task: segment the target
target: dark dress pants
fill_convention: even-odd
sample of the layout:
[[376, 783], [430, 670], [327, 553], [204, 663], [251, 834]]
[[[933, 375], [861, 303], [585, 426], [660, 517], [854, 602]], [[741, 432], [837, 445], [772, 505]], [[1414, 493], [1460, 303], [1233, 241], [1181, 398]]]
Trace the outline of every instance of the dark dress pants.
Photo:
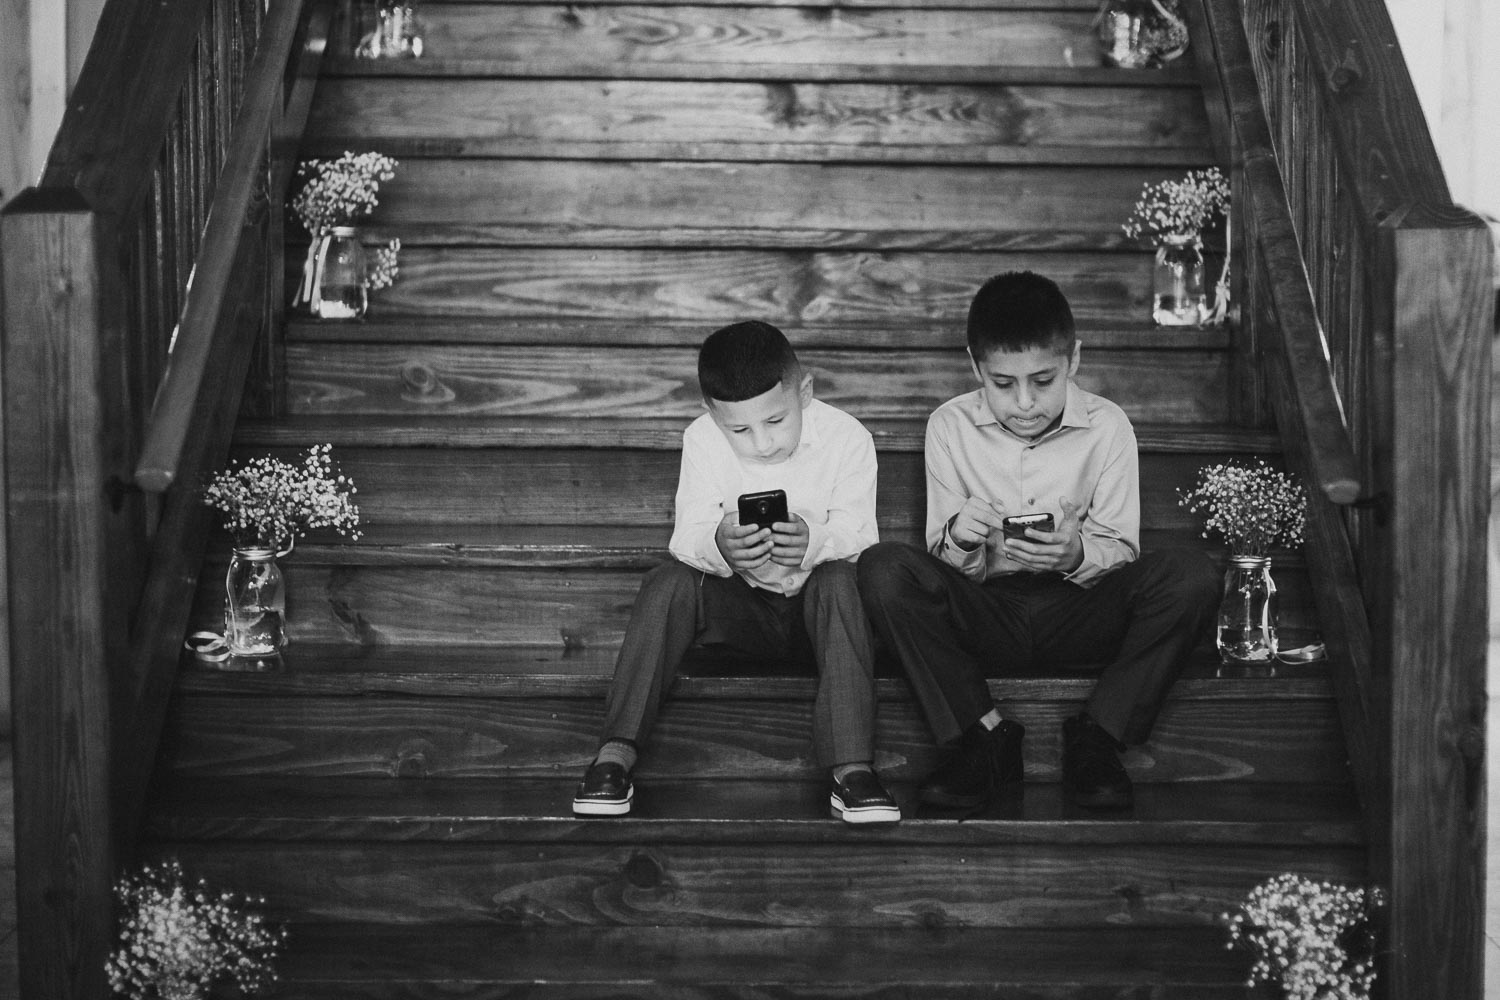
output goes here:
[[617, 663], [606, 706], [603, 738], [627, 739], [641, 744], [650, 730], [686, 652], [694, 645], [726, 647], [747, 655], [778, 658], [804, 658], [809, 649], [820, 673], [813, 722], [814, 750], [820, 766], [873, 760], [875, 700], [872, 633], [860, 603], [854, 564], [842, 560], [816, 566], [799, 594], [788, 597], [752, 586], [738, 575], [722, 579], [672, 560], [648, 572], [638, 594]]
[[1204, 554], [1190, 550], [1150, 552], [1111, 571], [1085, 589], [1054, 573], [1021, 573], [976, 583], [930, 554], [903, 543], [881, 543], [863, 552], [859, 564], [860, 591], [876, 632], [900, 660], [935, 737], [942, 744], [953, 740], [994, 706], [985, 677], [1021, 674], [1038, 664], [1101, 667], [1086, 710], [1107, 731], [1125, 743], [1144, 743], [1168, 692], [1194, 646], [1205, 636], [1218, 597], [1219, 577]]

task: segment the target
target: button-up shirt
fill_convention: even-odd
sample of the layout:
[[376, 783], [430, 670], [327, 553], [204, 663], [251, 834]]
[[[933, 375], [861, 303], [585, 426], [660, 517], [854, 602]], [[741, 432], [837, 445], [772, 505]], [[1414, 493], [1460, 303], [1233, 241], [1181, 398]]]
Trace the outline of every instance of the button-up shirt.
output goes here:
[[925, 448], [927, 495], [926, 541], [930, 552], [975, 580], [1027, 570], [1007, 557], [999, 530], [970, 552], [961, 547], [950, 537], [951, 521], [970, 496], [996, 502], [1007, 515], [1050, 511], [1061, 525], [1061, 498], [1066, 497], [1079, 507], [1083, 560], [1066, 578], [1082, 586], [1090, 586], [1111, 569], [1138, 557], [1140, 509], [1137, 442], [1128, 418], [1115, 403], [1081, 389], [1070, 381], [1062, 415], [1056, 426], [1032, 442], [1013, 435], [1000, 424], [977, 390], [950, 400], [933, 412], [927, 424]]
[[684, 432], [680, 478], [676, 495], [674, 531], [669, 546], [672, 555], [687, 565], [724, 578], [732, 572], [715, 542], [715, 533], [726, 512], [736, 511], [739, 494], [775, 489], [786, 491], [789, 512], [800, 516], [809, 526], [808, 552], [799, 567], [790, 567], [768, 562], [741, 575], [755, 586], [790, 596], [799, 593], [812, 569], [826, 561], [855, 559], [861, 551], [879, 540], [876, 519], [877, 462], [872, 436], [854, 417], [815, 398], [803, 411], [801, 436], [795, 451], [786, 461], [768, 466], [741, 461], [709, 414], [700, 415]]

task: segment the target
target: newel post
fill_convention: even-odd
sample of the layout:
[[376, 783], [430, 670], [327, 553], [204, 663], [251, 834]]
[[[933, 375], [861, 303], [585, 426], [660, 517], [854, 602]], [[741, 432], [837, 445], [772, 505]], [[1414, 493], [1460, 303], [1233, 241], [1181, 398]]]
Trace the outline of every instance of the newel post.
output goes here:
[[1389, 912], [1390, 978], [1386, 995], [1395, 998], [1438, 997], [1479, 1000], [1484, 983], [1485, 737], [1487, 622], [1486, 538], [1489, 508], [1489, 408], [1493, 301], [1489, 233], [1475, 220], [1451, 209], [1441, 213], [1414, 213], [1381, 231], [1393, 274], [1389, 545], [1391, 562], [1389, 634], [1390, 732]]
[[101, 385], [100, 274], [98, 220], [76, 192], [31, 191], [20, 195], [0, 215], [0, 277], [3, 281], [3, 382], [4, 464], [13, 701], [20, 982], [24, 1000], [97, 1000], [109, 994], [103, 963], [112, 942], [111, 886], [116, 862], [110, 803], [110, 702], [106, 626], [107, 535], [110, 503], [105, 487], [105, 429]]

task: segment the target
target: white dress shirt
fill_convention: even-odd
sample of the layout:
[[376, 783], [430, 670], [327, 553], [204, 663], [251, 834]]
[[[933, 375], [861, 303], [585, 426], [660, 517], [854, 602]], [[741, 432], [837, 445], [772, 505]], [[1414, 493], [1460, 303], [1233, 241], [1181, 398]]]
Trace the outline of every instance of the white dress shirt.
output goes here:
[[930, 552], [977, 581], [1026, 569], [1007, 557], [998, 531], [971, 552], [960, 547], [949, 534], [952, 519], [970, 496], [1001, 503], [1006, 514], [1052, 512], [1058, 525], [1063, 519], [1059, 498], [1066, 497], [1079, 507], [1083, 562], [1065, 578], [1086, 587], [1114, 568], [1139, 556], [1140, 503], [1137, 443], [1129, 419], [1115, 403], [1081, 389], [1069, 381], [1064, 411], [1057, 426], [1032, 442], [1015, 436], [999, 423], [977, 390], [948, 400], [929, 417], [925, 446], [927, 497], [926, 540]]
[[700, 415], [684, 432], [680, 478], [676, 495], [674, 529], [669, 546], [672, 555], [685, 564], [722, 578], [732, 573], [717, 545], [714, 536], [725, 512], [736, 511], [740, 494], [775, 489], [786, 491], [789, 511], [807, 522], [810, 534], [807, 554], [798, 568], [769, 562], [741, 574], [750, 584], [789, 596], [799, 593], [812, 569], [830, 560], [854, 560], [861, 551], [878, 541], [876, 506], [877, 463], [872, 436], [854, 417], [815, 398], [803, 411], [801, 437], [796, 449], [787, 461], [769, 466], [742, 462], [709, 414]]

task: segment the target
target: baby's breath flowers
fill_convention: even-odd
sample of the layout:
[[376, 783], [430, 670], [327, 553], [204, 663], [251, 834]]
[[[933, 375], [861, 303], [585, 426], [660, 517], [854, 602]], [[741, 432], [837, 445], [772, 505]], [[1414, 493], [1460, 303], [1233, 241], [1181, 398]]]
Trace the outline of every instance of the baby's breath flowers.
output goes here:
[[238, 548], [263, 547], [280, 550], [313, 528], [330, 527], [351, 538], [358, 539], [359, 512], [352, 496], [358, 491], [351, 480], [334, 469], [330, 444], [313, 445], [299, 466], [271, 457], [257, 458], [218, 473], [205, 489], [204, 502], [225, 514], [224, 523]]
[[400, 239], [392, 239], [386, 246], [375, 249], [371, 255], [367, 271], [366, 288], [371, 291], [382, 289], [392, 285], [398, 274], [398, 257], [400, 249]]
[[1235, 914], [1222, 914], [1230, 935], [1227, 947], [1248, 949], [1255, 958], [1247, 984], [1248, 988], [1259, 982], [1279, 983], [1287, 1000], [1367, 1000], [1375, 978], [1373, 913], [1383, 902], [1380, 892], [1315, 881], [1288, 873], [1270, 879], [1252, 889]]
[[1230, 462], [1201, 468], [1196, 488], [1186, 492], [1179, 490], [1180, 506], [1206, 515], [1203, 537], [1207, 538], [1211, 530], [1221, 535], [1235, 556], [1265, 556], [1278, 544], [1294, 548], [1302, 543], [1306, 516], [1306, 493], [1291, 475], [1274, 470], [1262, 459], [1254, 467]]
[[1226, 212], [1230, 195], [1228, 182], [1217, 166], [1202, 170], [1189, 171], [1182, 180], [1145, 185], [1129, 219], [1122, 227], [1124, 234], [1133, 240], [1148, 240], [1154, 244], [1161, 244], [1169, 236], [1200, 238], [1202, 232], [1217, 216]]
[[247, 905], [264, 905], [264, 899], [211, 891], [202, 880], [190, 884], [177, 860], [144, 866], [138, 875], [121, 877], [114, 889], [120, 906], [119, 945], [104, 963], [112, 990], [135, 1000], [203, 997], [209, 988], [221, 980], [233, 979], [241, 992], [254, 995], [277, 982], [273, 964], [286, 938], [285, 929], [268, 926], [261, 914], [243, 908]]
[[358, 154], [347, 151], [335, 160], [304, 160], [298, 164], [298, 176], [305, 179], [303, 185], [293, 201], [292, 208], [308, 232], [315, 237], [335, 226], [349, 225], [372, 212], [377, 206], [380, 183], [394, 178], [398, 160], [372, 151]]

